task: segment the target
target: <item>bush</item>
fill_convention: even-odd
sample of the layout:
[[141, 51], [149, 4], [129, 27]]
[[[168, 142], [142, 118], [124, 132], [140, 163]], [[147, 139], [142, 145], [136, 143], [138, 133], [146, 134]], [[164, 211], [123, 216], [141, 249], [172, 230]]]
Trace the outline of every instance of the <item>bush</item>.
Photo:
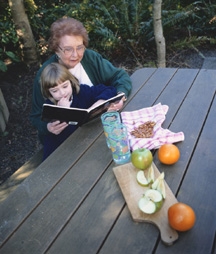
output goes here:
[[207, 42], [215, 43], [216, 38], [215, 36], [216, 22], [214, 22], [214, 16], [216, 12], [216, 3], [215, 5], [207, 3], [207, 1], [195, 1], [188, 5], [184, 6], [180, 6], [175, 10], [163, 10], [163, 21], [164, 35], [168, 44], [168, 46], [173, 47], [178, 47], [178, 45], [185, 47], [197, 46]]
[[[68, 0], [63, 1], [57, 0], [50, 0], [46, 1], [38, 0], [24, 0], [25, 6], [36, 42], [41, 55], [42, 56], [47, 54], [47, 40], [49, 36], [49, 27], [55, 20], [65, 15], [75, 18], [83, 22], [89, 33], [90, 43], [90, 47], [98, 51], [107, 58], [111, 59], [118, 56], [125, 55], [129, 56], [134, 61], [144, 62], [145, 51], [155, 50], [152, 15], [152, 10], [153, 0], [109, 0], [111, 1], [97, 0], [74, 1]], [[167, 48], [192, 47], [208, 42], [215, 43], [216, 16], [216, 5], [204, 0], [198, 1], [164, 0], [162, 13], [164, 34]], [[0, 16], [0, 30], [1, 34], [0, 41], [0, 58], [0, 71], [6, 71], [6, 60], [14, 61], [18, 61], [20, 53], [18, 39], [11, 17], [9, 6], [1, 0], [0, 5], [2, 14]]]
[[14, 62], [18, 62], [19, 60], [19, 42], [14, 25], [11, 18], [11, 15], [9, 7], [5, 4], [1, 2], [0, 7], [1, 10], [4, 10], [0, 16], [0, 67], [0, 71], [6, 72], [5, 71], [7, 70], [7, 66], [6, 63]]

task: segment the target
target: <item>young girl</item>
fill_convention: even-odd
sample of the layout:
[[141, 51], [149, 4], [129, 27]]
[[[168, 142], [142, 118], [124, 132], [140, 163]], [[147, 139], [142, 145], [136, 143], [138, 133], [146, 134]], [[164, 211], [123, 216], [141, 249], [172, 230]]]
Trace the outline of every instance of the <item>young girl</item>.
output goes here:
[[[69, 70], [62, 65], [55, 63], [51, 63], [45, 67], [41, 75], [41, 90], [43, 95], [46, 99], [45, 103], [57, 105], [67, 107], [82, 108], [87, 109], [100, 100], [106, 100], [116, 95], [117, 91], [115, 87], [111, 86], [100, 85], [94, 86], [90, 86], [82, 84], [80, 86], [77, 79], [71, 74]], [[77, 125], [68, 125], [67, 123], [63, 123], [59, 124], [61, 121], [56, 121], [51, 123], [47, 123], [48, 134], [45, 135], [44, 146], [44, 154], [43, 159], [46, 159], [65, 139], [77, 129]], [[53, 126], [59, 125], [59, 129], [53, 133]]]

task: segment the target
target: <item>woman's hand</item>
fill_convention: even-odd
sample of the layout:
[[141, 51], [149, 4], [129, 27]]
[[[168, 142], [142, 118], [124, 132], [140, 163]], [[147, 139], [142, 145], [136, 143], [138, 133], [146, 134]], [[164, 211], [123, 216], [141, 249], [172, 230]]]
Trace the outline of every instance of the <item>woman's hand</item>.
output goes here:
[[56, 135], [60, 134], [68, 125], [66, 122], [60, 123], [60, 121], [54, 121], [56, 122], [51, 122], [47, 124], [47, 127], [48, 131]]
[[123, 106], [125, 100], [126, 102], [126, 98], [124, 96], [121, 100], [116, 103], [112, 103], [109, 107], [107, 111], [119, 111]]

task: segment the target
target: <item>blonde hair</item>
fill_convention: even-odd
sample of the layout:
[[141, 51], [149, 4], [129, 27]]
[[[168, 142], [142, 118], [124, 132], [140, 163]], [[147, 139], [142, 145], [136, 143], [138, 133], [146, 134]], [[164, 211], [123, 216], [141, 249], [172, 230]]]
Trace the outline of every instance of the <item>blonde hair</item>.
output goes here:
[[75, 77], [71, 74], [67, 68], [60, 64], [56, 63], [51, 63], [44, 68], [42, 72], [40, 81], [41, 85], [41, 89], [42, 95], [46, 98], [50, 99], [55, 105], [56, 103], [49, 91], [49, 89], [54, 87], [61, 83], [65, 82], [66, 80], [70, 80], [72, 88], [72, 90], [76, 92], [78, 94], [80, 90], [79, 82], [76, 77]]
[[88, 35], [87, 31], [84, 26], [81, 22], [75, 19], [67, 17], [63, 17], [54, 22], [51, 26], [50, 31], [49, 45], [49, 49], [54, 52], [58, 51], [58, 48], [60, 40], [63, 36], [68, 35], [81, 36], [83, 39], [83, 43], [86, 48], [88, 45]]

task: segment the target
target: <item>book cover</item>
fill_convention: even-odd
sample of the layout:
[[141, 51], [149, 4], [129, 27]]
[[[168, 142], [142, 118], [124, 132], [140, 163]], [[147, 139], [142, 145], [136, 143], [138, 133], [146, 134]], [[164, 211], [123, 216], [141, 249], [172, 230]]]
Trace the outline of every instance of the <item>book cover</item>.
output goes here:
[[121, 100], [124, 96], [124, 92], [119, 94], [109, 99], [102, 102], [94, 107], [90, 109], [75, 108], [69, 107], [64, 107], [55, 105], [47, 104], [43, 104], [42, 116], [42, 120], [47, 122], [54, 121], [58, 120], [62, 122], [66, 122], [70, 124], [77, 125], [81, 125], [88, 121], [89, 121], [97, 117], [103, 113], [106, 112], [109, 107], [111, 103], [116, 103]]

